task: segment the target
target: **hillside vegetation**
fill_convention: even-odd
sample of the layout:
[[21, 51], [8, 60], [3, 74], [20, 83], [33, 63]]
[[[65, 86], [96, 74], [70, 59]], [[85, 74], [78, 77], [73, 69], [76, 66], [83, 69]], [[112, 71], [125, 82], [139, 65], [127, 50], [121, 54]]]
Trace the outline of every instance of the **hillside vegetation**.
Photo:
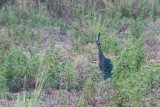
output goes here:
[[[160, 106], [160, 4], [159, 0], [1, 0], [0, 3], [0, 106], [5, 107], [77, 107], [142, 107]], [[111, 58], [113, 65], [113, 75], [111, 79], [104, 81], [102, 77], [101, 72], [98, 68], [98, 48], [95, 42], [97, 41], [99, 31], [101, 34], [101, 43], [103, 52], [107, 58]]]

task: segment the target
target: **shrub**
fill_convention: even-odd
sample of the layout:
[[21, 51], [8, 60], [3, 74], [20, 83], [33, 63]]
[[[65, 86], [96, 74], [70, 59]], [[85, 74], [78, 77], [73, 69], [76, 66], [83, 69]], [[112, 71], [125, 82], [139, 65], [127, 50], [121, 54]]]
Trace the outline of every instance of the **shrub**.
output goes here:
[[78, 75], [75, 74], [75, 70], [71, 62], [69, 62], [69, 61], [65, 63], [65, 67], [63, 73], [61, 75], [61, 84], [60, 82], [61, 86], [61, 89], [64, 89], [69, 91], [75, 89], [76, 90], [80, 90], [79, 87], [80, 87], [80, 83], [78, 81]]
[[131, 28], [130, 26], [132, 37], [133, 35], [133, 38], [137, 39], [142, 38], [139, 36], [143, 35], [143, 31], [142, 33], [144, 26], [144, 22], [142, 20], [138, 19], [136, 20], [131, 22]]
[[54, 87], [59, 88], [61, 78], [60, 77], [61, 72], [64, 72], [65, 60], [64, 62], [62, 61], [61, 60], [60, 52], [60, 48], [55, 48], [55, 50], [51, 49], [47, 51], [46, 56], [44, 60], [44, 65], [48, 66], [48, 70], [47, 77], [45, 82], [45, 86], [50, 87]]
[[[144, 72], [144, 69], [142, 69], [142, 65], [144, 61], [144, 50], [142, 46], [142, 40], [140, 39], [134, 43], [130, 44], [132, 43], [127, 44], [125, 51], [126, 52], [123, 52], [121, 56], [117, 59], [115, 66], [115, 68], [113, 72], [113, 81], [115, 82], [114, 86], [115, 85], [120, 88], [118, 95], [120, 97], [115, 101], [118, 106], [124, 106], [128, 105], [129, 106], [130, 104], [139, 105], [142, 103], [140, 99], [141, 97], [142, 92], [146, 91], [142, 89], [147, 86], [148, 88], [150, 79], [148, 77], [146, 80], [146, 78], [148, 74], [148, 72]], [[144, 77], [145, 75], [146, 77]], [[141, 83], [143, 84], [140, 84]]]
[[142, 41], [140, 38], [138, 41], [133, 44], [134, 43], [130, 43], [128, 44], [127, 42], [125, 52], [124, 51], [118, 59], [117, 58], [117, 63], [115, 69], [115, 73], [114, 71], [115, 78], [122, 80], [129, 77], [127, 76], [131, 74], [129, 73], [134, 73], [139, 71], [142, 63], [143, 63], [144, 57], [144, 51], [142, 45]]
[[113, 35], [104, 34], [106, 35], [102, 36], [103, 38], [101, 43], [102, 45], [103, 52], [109, 54], [113, 54], [118, 55], [120, 52], [121, 47], [120, 43], [117, 38]]
[[[36, 72], [38, 68], [39, 63], [38, 58], [39, 57], [34, 56], [29, 59], [27, 57], [23, 52], [23, 50], [18, 48], [19, 47], [14, 46], [7, 52], [3, 52], [2, 55], [3, 57], [1, 61], [0, 59], [1, 66], [0, 64], [0, 68], [1, 74], [0, 75], [2, 84], [0, 87], [1, 87], [1, 90], [3, 90], [3, 85], [5, 85], [7, 89], [14, 92], [22, 90], [23, 85], [24, 81], [28, 81], [29, 83], [30, 84], [26, 83], [27, 85], [31, 85], [27, 87], [30, 88], [34, 88], [34, 85], [36, 84], [31, 84], [32, 81], [35, 81]], [[26, 75], [26, 80], [24, 80], [24, 78]]]

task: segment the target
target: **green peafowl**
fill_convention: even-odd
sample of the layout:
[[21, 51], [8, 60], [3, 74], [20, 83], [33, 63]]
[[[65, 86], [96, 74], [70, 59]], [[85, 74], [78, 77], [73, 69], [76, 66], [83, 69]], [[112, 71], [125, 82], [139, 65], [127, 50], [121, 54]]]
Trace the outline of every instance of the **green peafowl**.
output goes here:
[[111, 72], [113, 68], [113, 65], [111, 64], [111, 60], [107, 58], [106, 59], [102, 51], [100, 42], [99, 38], [100, 40], [100, 31], [98, 35], [98, 40], [96, 40], [96, 42], [98, 46], [99, 61], [99, 66], [98, 66], [101, 71], [102, 69], [102, 75], [104, 79], [105, 80], [109, 78], [111, 78], [112, 74]]

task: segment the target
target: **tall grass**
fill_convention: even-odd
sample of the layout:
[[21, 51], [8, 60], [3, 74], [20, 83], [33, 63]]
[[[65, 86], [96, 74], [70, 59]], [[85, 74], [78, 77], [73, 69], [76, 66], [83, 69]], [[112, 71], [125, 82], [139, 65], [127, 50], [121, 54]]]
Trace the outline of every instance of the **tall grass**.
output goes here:
[[[109, 16], [114, 16], [115, 18], [115, 14], [116, 14], [120, 13], [122, 16], [127, 17], [132, 17], [135, 19], [139, 17], [143, 18], [158, 15], [159, 11], [159, 6], [158, 8], [159, 2], [158, 0], [140, 0], [142, 1], [136, 0], [114, 0], [116, 1], [110, 0], [91, 1], [83, 0], [84, 1], [74, 0], [64, 1], [64, 0], [60, 2], [61, 1], [55, 1], [49, 0], [47, 3], [48, 6], [51, 14], [57, 15], [59, 16], [63, 16], [67, 15], [68, 16], [72, 16], [72, 13], [80, 13], [75, 16], [87, 15], [89, 8], [94, 8], [99, 11], [104, 12]], [[81, 12], [78, 12], [79, 11]]]
[[[19, 98], [18, 101], [19, 101], [17, 105], [19, 106], [17, 107], [21, 107], [22, 104], [22, 107], [27, 107], [25, 106], [29, 107], [33, 107], [38, 106], [40, 93], [42, 90], [42, 86], [43, 88], [44, 82], [45, 82], [47, 77], [48, 69], [45, 67], [42, 68], [43, 59], [41, 60], [40, 69], [39, 68], [40, 72], [39, 71], [40, 74], [38, 78], [36, 80], [36, 87], [34, 91], [31, 96], [31, 100], [30, 98], [29, 101], [27, 101], [25, 87], [23, 92], [22, 102]], [[24, 85], [25, 86], [25, 82]]]
[[104, 3], [107, 11], [109, 12], [107, 13], [112, 15], [117, 14], [115, 13], [119, 12], [123, 15], [121, 16], [131, 17], [135, 18], [135, 19], [139, 17], [146, 18], [144, 17], [154, 16], [157, 14], [158, 14], [159, 9], [158, 8], [159, 1], [157, 0], [140, 0], [142, 1], [138, 0], [119, 0], [114, 2], [106, 0], [103, 0]]

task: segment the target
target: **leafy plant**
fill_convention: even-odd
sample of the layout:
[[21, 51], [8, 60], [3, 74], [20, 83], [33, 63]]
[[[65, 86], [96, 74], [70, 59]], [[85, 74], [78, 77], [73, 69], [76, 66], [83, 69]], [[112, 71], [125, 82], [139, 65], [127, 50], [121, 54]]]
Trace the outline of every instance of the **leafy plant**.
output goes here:
[[61, 72], [65, 72], [64, 71], [65, 62], [61, 62], [61, 57], [59, 53], [60, 53], [60, 51], [58, 47], [57, 49], [53, 50], [52, 49], [47, 51], [46, 56], [44, 62], [45, 62], [44, 64], [48, 66], [48, 70], [49, 72], [47, 74], [47, 78], [45, 82], [45, 85], [49, 87], [58, 87], [56, 88], [60, 87], [58, 86], [61, 79], [60, 76]]
[[142, 20], [138, 19], [136, 21], [132, 21], [131, 28], [131, 33], [135, 39], [137, 39], [141, 38], [140, 35], [141, 37], [143, 32], [142, 31], [144, 27], [144, 22]]
[[32, 81], [33, 79], [33, 82], [36, 75], [36, 71], [38, 68], [39, 63], [38, 58], [39, 57], [34, 56], [29, 59], [28, 59], [26, 55], [24, 54], [22, 49], [19, 49], [15, 46], [13, 46], [10, 51], [6, 52], [4, 52], [1, 54], [3, 57], [2, 61], [1, 59], [0, 61], [1, 65], [0, 67], [1, 73], [0, 77], [1, 76], [3, 84], [1, 83], [2, 85], [5, 84], [7, 89], [8, 88], [10, 91], [17, 91], [21, 90], [23, 85], [25, 75], [27, 79]]
[[120, 43], [117, 38], [113, 35], [111, 35], [105, 34], [103, 37], [103, 39], [101, 43], [102, 45], [103, 52], [109, 54], [113, 54], [118, 55], [120, 52], [121, 47]]
[[[138, 106], [141, 102], [139, 100], [141, 96], [142, 90], [142, 89], [138, 87], [141, 87], [140, 82], [145, 81], [142, 75], [144, 74], [144, 72], [141, 68], [144, 60], [144, 51], [142, 46], [142, 42], [140, 38], [137, 42], [131, 44], [127, 44], [125, 51], [122, 54], [117, 60], [114, 72], [113, 73], [113, 81], [115, 81], [115, 85], [119, 87], [120, 89], [119, 93], [119, 97], [116, 103], [116, 104], [120, 106], [120, 105], [124, 106], [125, 105], [134, 104], [138, 104]], [[143, 84], [148, 86], [148, 83]], [[131, 103], [126, 103], [129, 102]]]

